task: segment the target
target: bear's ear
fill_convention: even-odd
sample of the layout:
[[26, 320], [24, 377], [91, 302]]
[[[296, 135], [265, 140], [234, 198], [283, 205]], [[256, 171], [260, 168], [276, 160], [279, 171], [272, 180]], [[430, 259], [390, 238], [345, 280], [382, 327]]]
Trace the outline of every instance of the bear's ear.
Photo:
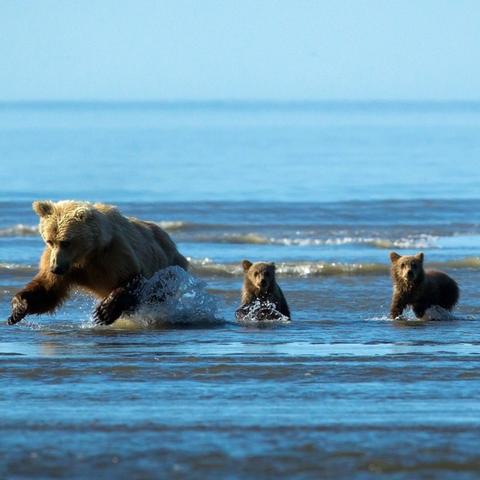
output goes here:
[[276, 266], [274, 262], [271, 262], [268, 264], [269, 266], [273, 271], [274, 272], [275, 272]]
[[40, 217], [45, 217], [51, 215], [53, 211], [54, 207], [54, 203], [51, 201], [36, 201], [32, 203], [32, 207], [35, 213]]
[[248, 260], [243, 260], [242, 263], [242, 265], [244, 272], [247, 272], [250, 268], [252, 266], [252, 262], [251, 262]]
[[402, 256], [400, 255], [399, 254], [395, 252], [391, 252], [390, 255], [390, 259], [392, 263], [394, 263]]
[[424, 258], [424, 254], [423, 252], [419, 252], [415, 257], [421, 262], [423, 262]]

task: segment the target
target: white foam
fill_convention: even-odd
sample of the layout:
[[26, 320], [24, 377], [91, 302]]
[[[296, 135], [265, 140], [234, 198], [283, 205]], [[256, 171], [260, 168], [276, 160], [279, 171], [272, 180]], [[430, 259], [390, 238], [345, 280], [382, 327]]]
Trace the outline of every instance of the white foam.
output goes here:
[[182, 221], [160, 221], [155, 223], [161, 228], [168, 231], [174, 231], [179, 230], [187, 226], [187, 223]]
[[40, 234], [39, 233], [38, 226], [34, 225], [17, 224], [9, 227], [0, 228], [0, 237], [36, 236]]
[[284, 315], [277, 310], [274, 302], [255, 300], [248, 308], [248, 312], [242, 317], [237, 319], [238, 323], [248, 326], [275, 325], [290, 324], [290, 318]]
[[474, 320], [476, 317], [468, 316], [463, 316], [461, 317], [437, 305], [434, 305], [426, 310], [424, 315], [420, 318], [416, 317], [412, 309], [409, 308], [399, 317], [393, 320], [390, 316], [384, 315], [380, 317], [374, 317], [367, 319], [374, 321], [398, 321], [398, 320], [410, 323], [434, 321], [445, 321], [468, 320]]

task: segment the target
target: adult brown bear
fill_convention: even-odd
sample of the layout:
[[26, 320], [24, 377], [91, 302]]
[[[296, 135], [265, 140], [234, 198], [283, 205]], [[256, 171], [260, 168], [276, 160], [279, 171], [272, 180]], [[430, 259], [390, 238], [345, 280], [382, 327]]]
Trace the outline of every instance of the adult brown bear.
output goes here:
[[46, 245], [40, 261], [39, 272], [12, 300], [12, 313], [7, 322], [14, 325], [27, 315], [51, 312], [65, 300], [72, 288], [79, 287], [104, 299], [97, 308], [95, 315], [97, 323], [110, 324], [126, 310], [135, 305], [134, 284], [141, 277], [149, 278], [160, 269], [175, 265], [188, 269], [188, 261], [178, 251], [175, 244], [166, 232], [153, 223], [125, 217], [114, 206], [74, 201], [39, 201], [33, 203], [33, 208], [40, 218], [40, 233]]

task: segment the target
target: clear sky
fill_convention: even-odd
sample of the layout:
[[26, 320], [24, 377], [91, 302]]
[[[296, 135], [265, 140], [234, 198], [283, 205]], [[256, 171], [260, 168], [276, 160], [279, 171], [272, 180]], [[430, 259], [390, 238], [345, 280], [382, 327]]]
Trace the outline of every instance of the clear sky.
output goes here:
[[59, 99], [139, 100], [272, 99], [284, 100], [317, 99], [480, 99], [480, 0], [474, 0], [206, 0], [0, 0], [0, 100]]

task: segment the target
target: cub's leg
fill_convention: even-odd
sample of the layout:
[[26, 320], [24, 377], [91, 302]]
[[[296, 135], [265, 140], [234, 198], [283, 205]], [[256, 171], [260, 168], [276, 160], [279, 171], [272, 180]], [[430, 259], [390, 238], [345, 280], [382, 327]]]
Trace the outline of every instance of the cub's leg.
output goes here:
[[421, 318], [424, 316], [426, 311], [431, 305], [430, 305], [423, 303], [417, 303], [412, 306], [415, 316], [420, 319]]
[[391, 318], [394, 319], [400, 316], [403, 312], [407, 305], [407, 304], [400, 294], [394, 292], [392, 299], [390, 313]]

